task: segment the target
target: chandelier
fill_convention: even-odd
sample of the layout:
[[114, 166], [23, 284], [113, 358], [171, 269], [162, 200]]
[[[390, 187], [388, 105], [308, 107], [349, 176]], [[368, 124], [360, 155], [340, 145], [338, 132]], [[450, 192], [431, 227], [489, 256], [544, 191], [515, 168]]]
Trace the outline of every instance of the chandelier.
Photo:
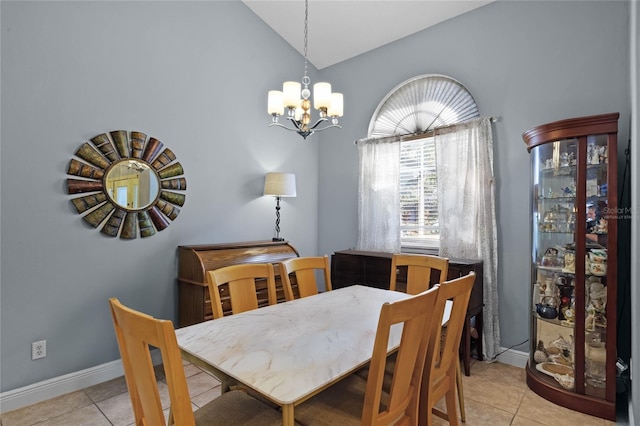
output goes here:
[[[331, 84], [324, 82], [315, 83], [313, 87], [313, 107], [319, 112], [319, 119], [311, 126], [311, 102], [310, 98], [311, 94], [309, 87], [311, 81], [307, 73], [308, 69], [307, 47], [308, 41], [308, 0], [305, 0], [304, 37], [304, 75], [301, 83], [293, 81], [284, 82], [282, 91], [273, 90], [268, 92], [268, 113], [272, 115], [272, 122], [269, 126], [277, 126], [291, 131], [295, 131], [305, 139], [313, 133], [333, 127], [341, 128], [337, 119], [343, 115], [343, 94], [331, 92]], [[293, 127], [289, 127], [279, 122], [279, 117], [283, 114], [286, 107], [286, 119], [290, 121]], [[323, 123], [327, 123], [331, 119], [330, 123], [323, 127], [318, 127]]]

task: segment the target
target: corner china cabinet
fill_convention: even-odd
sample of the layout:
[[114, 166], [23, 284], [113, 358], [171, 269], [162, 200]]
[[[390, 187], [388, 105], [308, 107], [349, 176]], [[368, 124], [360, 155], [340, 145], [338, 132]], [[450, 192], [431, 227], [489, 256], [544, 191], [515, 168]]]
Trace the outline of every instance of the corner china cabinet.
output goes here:
[[530, 354], [526, 372], [528, 386], [539, 395], [559, 405], [606, 419], [615, 420], [616, 382], [616, 355], [617, 205], [617, 163], [616, 146], [619, 113], [569, 119], [542, 125], [525, 132], [523, 138], [531, 155], [532, 169], [532, 246]]

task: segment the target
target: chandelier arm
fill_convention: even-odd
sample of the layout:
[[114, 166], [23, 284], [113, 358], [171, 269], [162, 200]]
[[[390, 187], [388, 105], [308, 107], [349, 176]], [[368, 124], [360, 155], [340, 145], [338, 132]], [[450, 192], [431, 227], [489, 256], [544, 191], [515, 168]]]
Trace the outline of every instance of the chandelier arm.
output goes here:
[[324, 130], [335, 127], [340, 128], [342, 128], [341, 125], [336, 124], [332, 124], [321, 128], [314, 128], [313, 131], [316, 132], [324, 131]]
[[289, 116], [285, 118], [288, 120], [294, 125], [295, 129], [288, 128], [288, 127], [282, 124], [277, 121], [272, 122], [269, 126], [269, 127], [274, 126], [282, 127], [288, 130], [296, 131], [301, 130], [302, 130], [302, 126], [300, 122], [293, 117]]
[[320, 118], [311, 126], [308, 128], [312, 130], [317, 128], [321, 123], [328, 121], [328, 118], [324, 117]]
[[291, 128], [284, 125], [280, 123], [270, 123], [268, 127], [276, 126], [284, 129], [284, 130], [296, 132], [300, 135], [306, 140], [307, 137], [317, 132], [323, 131], [327, 129], [335, 127], [342, 128], [339, 124], [332, 124], [322, 128], [316, 128], [323, 120], [319, 120], [313, 127], [306, 130], [302, 130], [301, 128]]
[[280, 127], [284, 129], [289, 131], [293, 131], [297, 132], [300, 130], [297, 128], [291, 128], [284, 125], [280, 123], [271, 123], [267, 126], [271, 127], [274, 126]]
[[293, 117], [287, 117], [288, 120], [295, 126], [297, 130], [302, 130], [302, 127], [301, 122], [297, 120]]

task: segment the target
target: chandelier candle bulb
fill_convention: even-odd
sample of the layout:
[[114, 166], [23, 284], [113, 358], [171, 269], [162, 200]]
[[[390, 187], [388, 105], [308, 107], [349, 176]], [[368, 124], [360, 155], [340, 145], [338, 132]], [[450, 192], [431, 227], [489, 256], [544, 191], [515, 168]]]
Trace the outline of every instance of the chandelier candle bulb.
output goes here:
[[283, 93], [280, 91], [273, 90], [268, 92], [268, 113], [272, 115], [282, 115], [284, 111], [283, 98]]
[[293, 81], [288, 81], [283, 83], [283, 95], [284, 105], [290, 108], [296, 108], [300, 104], [301, 83]]
[[342, 117], [343, 113], [343, 95], [340, 93], [331, 93], [331, 101], [330, 105], [328, 109], [328, 115], [331, 117]]
[[331, 100], [331, 87], [330, 83], [322, 82], [314, 84], [314, 108], [318, 110], [326, 109], [330, 106]]

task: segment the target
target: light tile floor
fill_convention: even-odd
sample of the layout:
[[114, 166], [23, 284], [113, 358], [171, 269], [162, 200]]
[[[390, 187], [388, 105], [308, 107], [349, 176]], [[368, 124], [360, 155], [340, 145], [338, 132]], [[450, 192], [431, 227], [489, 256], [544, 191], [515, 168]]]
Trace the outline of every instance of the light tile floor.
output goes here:
[[[473, 363], [471, 376], [463, 378], [467, 426], [500, 426], [504, 425], [523, 426], [545, 425], [552, 426], [610, 426], [616, 423], [573, 411], [551, 403], [529, 390], [525, 382], [525, 373], [523, 369], [499, 363], [486, 363], [477, 361]], [[135, 424], [125, 381], [122, 377], [27, 407], [4, 414], [0, 417], [0, 426], [51, 426], [55, 425], [66, 426], [100, 426], [105, 425], [126, 426]], [[220, 384], [218, 380], [190, 364], [185, 364], [185, 370], [192, 402], [195, 407], [199, 407], [220, 395]], [[156, 368], [165, 413], [168, 413], [168, 394], [162, 368]], [[434, 417], [434, 424], [439, 425], [448, 425], [446, 421]]]

